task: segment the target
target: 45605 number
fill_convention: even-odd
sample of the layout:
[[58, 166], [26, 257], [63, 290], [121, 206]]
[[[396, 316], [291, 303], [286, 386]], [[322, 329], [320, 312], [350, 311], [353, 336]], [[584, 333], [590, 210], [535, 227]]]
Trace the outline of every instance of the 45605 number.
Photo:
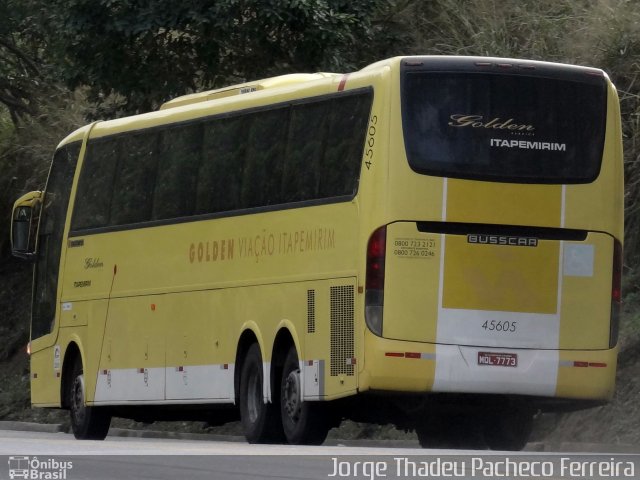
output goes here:
[[374, 151], [376, 130], [376, 126], [378, 121], [378, 117], [374, 114], [370, 119], [368, 131], [368, 136], [366, 145], [365, 158], [365, 164], [368, 170], [371, 168], [373, 162], [374, 156]]
[[505, 332], [509, 333], [513, 333], [517, 331], [517, 321], [513, 321], [505, 320], [506, 321], [487, 320], [482, 324], [482, 328], [487, 331]]

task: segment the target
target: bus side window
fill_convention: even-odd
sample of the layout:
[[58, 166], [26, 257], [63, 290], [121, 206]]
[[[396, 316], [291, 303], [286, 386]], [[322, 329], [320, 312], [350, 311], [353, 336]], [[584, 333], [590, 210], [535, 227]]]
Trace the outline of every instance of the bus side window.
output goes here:
[[201, 124], [193, 124], [166, 129], [161, 134], [159, 154], [159, 162], [154, 195], [152, 220], [160, 220], [189, 216], [193, 214], [195, 208], [197, 177], [202, 157], [202, 136], [203, 128]]
[[118, 142], [115, 138], [106, 140], [91, 140], [88, 144], [77, 190], [72, 225], [72, 230], [78, 230], [109, 226], [114, 174], [116, 170], [118, 154]]
[[372, 99], [371, 93], [366, 93], [335, 98], [332, 103], [329, 119], [329, 131], [322, 172], [320, 189], [322, 197], [328, 197], [355, 194], [362, 160], [362, 156]]
[[210, 120], [204, 124], [202, 153], [203, 157], [198, 174], [195, 214], [215, 213], [233, 210], [240, 208], [240, 187], [246, 147], [243, 137], [246, 136], [246, 123], [245, 116], [236, 116]]
[[283, 203], [315, 199], [319, 198], [319, 185], [322, 174], [321, 169], [327, 134], [326, 118], [329, 102], [325, 101], [297, 105], [292, 107], [287, 150], [284, 160], [282, 179], [281, 198]]
[[248, 133], [245, 166], [243, 173], [241, 193], [241, 204], [243, 208], [257, 207], [282, 203], [280, 196], [282, 171], [282, 159], [284, 155], [285, 137], [288, 124], [289, 108], [278, 108], [252, 114], [250, 126]]
[[111, 225], [122, 225], [149, 221], [151, 217], [153, 195], [157, 166], [157, 146], [158, 132], [152, 132], [126, 136], [121, 141], [121, 153], [114, 186], [113, 200], [111, 206]]

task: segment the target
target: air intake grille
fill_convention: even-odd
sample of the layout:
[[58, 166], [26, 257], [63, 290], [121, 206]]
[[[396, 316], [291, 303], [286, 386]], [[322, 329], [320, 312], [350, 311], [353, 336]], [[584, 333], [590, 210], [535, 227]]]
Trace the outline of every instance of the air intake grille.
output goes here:
[[350, 376], [354, 375], [354, 367], [353, 363], [354, 353], [354, 286], [337, 286], [330, 289], [330, 316], [331, 324], [330, 328], [331, 346], [331, 376], [336, 376], [342, 374]]
[[307, 290], [307, 333], [315, 333], [315, 290]]

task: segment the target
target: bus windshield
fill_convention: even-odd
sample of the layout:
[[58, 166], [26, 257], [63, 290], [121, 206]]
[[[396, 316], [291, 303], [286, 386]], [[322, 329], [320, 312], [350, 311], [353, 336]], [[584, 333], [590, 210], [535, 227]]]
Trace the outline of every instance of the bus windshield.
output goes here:
[[404, 139], [408, 160], [412, 169], [423, 174], [503, 182], [560, 184], [592, 182], [599, 174], [604, 142], [607, 91], [604, 77], [586, 74], [568, 79], [519, 74], [462, 72], [404, 71], [402, 78], [402, 108]]

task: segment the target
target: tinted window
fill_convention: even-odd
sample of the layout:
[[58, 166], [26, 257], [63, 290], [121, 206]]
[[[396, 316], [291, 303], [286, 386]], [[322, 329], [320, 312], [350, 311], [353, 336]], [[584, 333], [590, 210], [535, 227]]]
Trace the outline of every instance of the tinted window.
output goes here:
[[134, 224], [154, 220], [163, 220], [304, 201], [349, 196], [356, 192], [372, 96], [372, 91], [357, 91], [294, 103], [282, 104], [249, 112], [245, 111], [199, 120], [188, 124], [156, 128], [152, 130], [122, 134], [106, 139], [90, 140], [79, 185], [73, 222], [74, 230]]
[[102, 227], [108, 225], [109, 221], [115, 171], [117, 166], [118, 150], [118, 142], [114, 139], [90, 141], [87, 147], [79, 184], [77, 190], [72, 227], [75, 230]]
[[198, 172], [202, 158], [202, 125], [194, 124], [164, 130], [161, 135], [158, 170], [155, 185], [152, 218], [154, 220], [160, 220], [192, 215], [195, 208]]
[[369, 116], [371, 101], [370, 95], [354, 95], [346, 97], [333, 99], [331, 106], [331, 111], [328, 117], [329, 129], [321, 175], [320, 192], [320, 197], [325, 197], [354, 194], [357, 188], [357, 183], [361, 162]]
[[519, 75], [425, 72], [406, 72], [403, 77], [402, 92], [403, 129], [407, 154], [411, 167], [418, 172], [436, 175], [506, 181], [540, 183], [580, 183], [594, 180], [599, 172], [604, 140], [606, 97], [605, 81], [602, 77], [583, 75], [584, 79], [565, 79]]
[[282, 167], [284, 157], [289, 108], [280, 108], [256, 113], [251, 115], [248, 132], [246, 157], [244, 166], [240, 196], [240, 208], [247, 208], [271, 205], [282, 203], [281, 195]]
[[281, 197], [283, 202], [290, 202], [307, 200], [319, 198], [319, 188], [327, 134], [327, 116], [332, 102], [324, 101], [297, 105], [292, 108], [287, 149], [284, 161], [282, 176], [282, 188]]
[[38, 234], [38, 249], [35, 267], [31, 338], [35, 339], [51, 332], [55, 317], [58, 280], [61, 251], [70, 193], [80, 148], [80, 141], [61, 148], [55, 153], [45, 190], [40, 219]]
[[196, 213], [202, 214], [233, 210], [239, 208], [240, 202], [240, 190], [246, 150], [246, 129], [247, 121], [246, 116], [222, 118], [208, 121], [204, 124], [203, 159], [199, 172], [198, 179], [196, 207]]
[[111, 204], [111, 225], [122, 225], [147, 221], [151, 218], [152, 205], [158, 159], [157, 150], [157, 133], [152, 132], [127, 136], [123, 136], [120, 142], [120, 157], [114, 187], [113, 198]]

